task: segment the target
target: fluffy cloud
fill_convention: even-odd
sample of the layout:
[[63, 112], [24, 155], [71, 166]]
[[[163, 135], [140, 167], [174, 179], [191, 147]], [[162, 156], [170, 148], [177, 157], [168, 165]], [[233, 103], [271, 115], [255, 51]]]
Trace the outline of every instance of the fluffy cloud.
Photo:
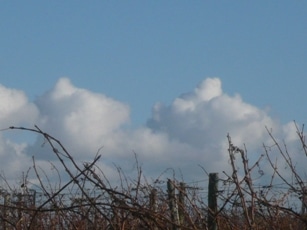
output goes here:
[[[203, 165], [208, 171], [219, 171], [226, 170], [228, 163], [227, 140], [226, 135], [229, 133], [232, 138], [233, 143], [242, 148], [245, 143], [252, 152], [259, 151], [261, 147], [262, 143], [266, 142], [267, 135], [265, 126], [275, 129], [279, 129], [277, 123], [263, 110], [244, 102], [239, 95], [230, 96], [222, 92], [221, 81], [217, 78], [210, 78], [203, 81], [193, 92], [185, 94], [175, 99], [171, 105], [167, 106], [158, 103], [153, 108], [152, 117], [147, 124], [154, 134], [165, 134], [171, 142], [176, 142], [189, 147], [189, 152], [182, 152], [178, 151], [178, 157], [168, 162], [171, 164], [186, 154], [185, 163], [180, 165], [186, 170], [199, 164]], [[256, 157], [254, 152], [254, 159]]]
[[67, 146], [69, 150], [78, 154], [86, 155], [95, 152], [105, 144], [106, 139], [129, 121], [129, 107], [122, 103], [109, 98], [102, 94], [94, 93], [84, 89], [77, 88], [66, 78], [62, 78], [57, 83], [53, 89], [41, 97], [37, 99], [36, 104], [40, 111], [40, 118], [37, 125], [44, 131], [49, 133], [59, 139]]
[[[249, 151], [255, 159], [261, 151], [262, 143], [266, 143], [268, 136], [264, 126], [271, 128], [279, 133], [286, 134], [282, 137], [293, 143], [295, 130], [288, 124], [282, 126], [271, 118], [267, 112], [243, 101], [239, 95], [230, 96], [223, 92], [221, 81], [217, 78], [209, 78], [200, 83], [194, 90], [178, 97], [169, 105], [158, 103], [153, 106], [152, 116], [144, 126], [134, 129], [129, 128], [130, 114], [128, 106], [105, 95], [76, 87], [66, 78], [61, 78], [52, 89], [41, 96], [33, 103], [29, 102], [24, 94], [20, 91], [0, 87], [2, 98], [0, 109], [1, 114], [0, 123], [2, 127], [6, 127], [25, 123], [28, 127], [36, 124], [44, 131], [59, 139], [78, 162], [90, 161], [101, 146], [102, 159], [100, 165], [110, 177], [114, 176], [113, 162], [124, 169], [133, 171], [134, 160], [133, 151], [137, 154], [139, 161], [149, 177], [155, 177], [169, 167], [182, 173], [187, 180], [199, 179], [205, 176], [198, 165], [204, 166], [207, 171], [223, 171], [228, 167], [227, 134], [231, 135], [233, 142], [241, 148], [245, 143]], [[45, 141], [40, 138], [33, 144], [18, 144], [6, 137], [0, 136], [2, 147], [0, 154], [1, 158], [9, 157], [10, 163], [15, 167], [25, 170], [22, 166], [24, 162], [30, 163], [32, 154], [44, 166], [50, 161], [56, 164], [55, 158], [48, 148], [41, 148]]]
[[[25, 149], [26, 145], [25, 143], [18, 144], [11, 141], [5, 138], [1, 135], [0, 138], [0, 152], [1, 166], [0, 164], [1, 169], [0, 173], [5, 175], [6, 179], [12, 181], [16, 182], [22, 175], [22, 172], [26, 172], [29, 168], [31, 165], [31, 158], [27, 157], [24, 153], [23, 150]], [[0, 178], [0, 184], [4, 182]]]
[[23, 124], [27, 123], [28, 124], [33, 123], [37, 118], [38, 114], [38, 110], [34, 104], [29, 102], [26, 96], [22, 91], [14, 89], [10, 89], [0, 84], [0, 96], [1, 100], [0, 107], [0, 127], [6, 127], [9, 125], [15, 124], [15, 125], [23, 123]]
[[148, 126], [153, 130], [157, 132], [164, 132], [168, 134], [171, 139], [179, 140], [182, 143], [186, 143], [190, 145], [201, 149], [210, 146], [210, 149], [221, 146], [225, 149], [223, 143], [225, 142], [227, 133], [231, 135], [234, 142], [239, 145], [245, 143], [249, 145], [260, 144], [266, 134], [265, 126], [274, 128], [278, 125], [273, 121], [265, 111], [244, 102], [238, 94], [232, 97], [222, 92], [220, 79], [215, 78], [213, 79], [207, 79], [200, 84], [192, 93], [185, 94], [175, 99], [173, 103], [169, 106], [165, 106], [160, 104], [156, 104], [153, 109], [153, 116], [148, 122]]
[[[25, 94], [19, 90], [7, 88], [0, 84], [0, 124], [1, 130], [13, 125], [17, 126], [22, 125], [26, 126], [31, 125], [36, 121], [39, 116], [39, 112], [35, 104], [29, 101]], [[12, 180], [17, 178], [21, 176], [21, 172], [27, 170], [31, 163], [31, 159], [23, 153], [27, 145], [24, 141], [20, 139], [20, 135], [16, 133], [12, 133], [8, 131], [7, 133], [3, 132], [0, 133], [0, 154], [1, 164], [0, 166], [2, 174], [5, 174], [8, 180]], [[15, 140], [10, 140], [13, 136]], [[0, 183], [2, 182], [0, 179]]]

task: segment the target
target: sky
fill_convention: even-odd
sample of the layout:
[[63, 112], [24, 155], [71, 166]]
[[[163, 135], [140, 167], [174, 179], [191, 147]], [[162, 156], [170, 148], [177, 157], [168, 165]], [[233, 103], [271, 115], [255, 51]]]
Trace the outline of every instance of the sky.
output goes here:
[[[209, 171], [222, 171], [227, 165], [227, 132], [238, 146], [246, 145], [252, 154], [261, 153], [262, 143], [269, 141], [265, 126], [272, 128], [281, 139], [294, 143], [293, 119], [302, 124], [306, 122], [305, 92], [307, 65], [307, 3], [303, 1], [140, 1], [93, 1], [88, 2], [82, 1], [2, 1], [0, 9], [0, 128], [4, 129], [13, 125], [31, 127], [35, 125], [61, 140], [80, 162], [91, 159], [102, 145], [102, 167], [113, 176], [113, 164], [125, 165], [126, 171], [132, 168], [135, 152], [149, 176], [154, 177], [168, 167], [182, 173], [187, 180], [204, 176], [198, 165], [202, 165]], [[33, 154], [42, 165], [55, 160], [51, 153], [43, 153], [42, 140], [34, 135], [6, 131], [1, 133], [0, 166], [7, 176], [13, 178], [31, 164]]]

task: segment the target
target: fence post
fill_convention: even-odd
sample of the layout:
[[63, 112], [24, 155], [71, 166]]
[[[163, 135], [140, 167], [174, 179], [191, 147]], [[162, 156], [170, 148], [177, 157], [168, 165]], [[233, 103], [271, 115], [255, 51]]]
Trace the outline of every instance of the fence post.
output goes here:
[[209, 230], [217, 230], [217, 222], [216, 218], [217, 208], [217, 203], [218, 185], [218, 173], [210, 173], [209, 176], [209, 182], [208, 201], [208, 226]]
[[171, 228], [174, 230], [178, 230], [181, 228], [178, 228], [178, 212], [176, 206], [176, 202], [175, 189], [173, 183], [170, 179], [168, 179], [167, 184], [168, 192], [169, 206], [171, 214], [171, 219], [173, 227]]
[[178, 205], [178, 214], [180, 226], [181, 225], [185, 224], [184, 223], [185, 204], [185, 202], [186, 186], [184, 182], [180, 182], [179, 187]]
[[[304, 186], [302, 189], [302, 195], [301, 200], [302, 204], [301, 211], [301, 216], [302, 220], [303, 220], [307, 220], [307, 215], [306, 211], [307, 209], [307, 187]], [[307, 224], [304, 222], [306, 221], [302, 221], [301, 228], [302, 229], [303, 229], [307, 230]]]
[[[155, 189], [152, 189], [149, 196], [150, 196], [150, 208], [154, 214], [154, 217], [157, 210], [157, 189], [153, 188]], [[154, 222], [153, 223], [152, 229], [154, 230], [158, 230], [158, 228]]]
[[150, 209], [155, 212], [156, 212], [156, 202], [157, 192], [157, 188], [156, 190], [155, 188], [151, 190], [150, 197]]

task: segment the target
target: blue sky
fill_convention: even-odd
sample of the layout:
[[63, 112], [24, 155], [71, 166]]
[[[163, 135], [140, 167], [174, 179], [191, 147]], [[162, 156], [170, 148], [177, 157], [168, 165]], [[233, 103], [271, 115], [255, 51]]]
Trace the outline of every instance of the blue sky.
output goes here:
[[[23, 124], [30, 126], [37, 124], [61, 138], [73, 149], [79, 149], [72, 144], [78, 142], [77, 133], [84, 129], [87, 134], [92, 132], [98, 136], [91, 140], [83, 139], [93, 152], [103, 145], [107, 146], [105, 150], [116, 155], [114, 162], [123, 157], [119, 152], [138, 150], [145, 160], [152, 154], [158, 156], [168, 150], [170, 160], [176, 151], [180, 157], [175, 167], [191, 168], [181, 163], [187, 159], [186, 152], [192, 154], [189, 159], [196, 164], [205, 157], [201, 153], [218, 152], [212, 159], [219, 166], [225, 148], [225, 135], [231, 131], [239, 144], [248, 143], [255, 152], [265, 139], [264, 125], [274, 128], [291, 141], [294, 137], [286, 132], [292, 129], [288, 125], [293, 119], [305, 124], [307, 109], [305, 103], [306, 92], [307, 52], [307, 1], [279, 1], [46, 1], [2, 1], [0, 9], [0, 74], [2, 114], [0, 121], [1, 127]], [[17, 155], [23, 154], [26, 160], [29, 156], [28, 148], [37, 150], [37, 146], [20, 145], [6, 146]], [[169, 160], [161, 160], [161, 169], [169, 167]], [[96, 128], [100, 122], [109, 125], [101, 131]], [[121, 139], [115, 145], [108, 137]], [[131, 131], [123, 130], [127, 125], [131, 125]], [[20, 166], [20, 162], [15, 158], [11, 161]], [[217, 145], [211, 145], [215, 139]], [[81, 153], [76, 153], [83, 160]], [[214, 168], [214, 163], [207, 166]]]
[[158, 101], [169, 103], [177, 96], [194, 88], [199, 82], [208, 77], [219, 77], [222, 81], [224, 91], [230, 94], [239, 93], [246, 101], [263, 108], [267, 106], [271, 108], [271, 112], [283, 121], [296, 119], [301, 122], [305, 122], [305, 110], [304, 102], [305, 94], [307, 49], [306, 45], [307, 35], [307, 3], [300, 1], [258, 1], [253, 3], [244, 1], [67, 1], [28, 1], [23, 3], [16, 1], [3, 2], [0, 10], [1, 32], [0, 81], [3, 85], [24, 90], [30, 98], [34, 98], [51, 88], [60, 77], [69, 77], [75, 85], [108, 95], [129, 104], [132, 109], [132, 120], [137, 124], [144, 123], [149, 115], [152, 105]]

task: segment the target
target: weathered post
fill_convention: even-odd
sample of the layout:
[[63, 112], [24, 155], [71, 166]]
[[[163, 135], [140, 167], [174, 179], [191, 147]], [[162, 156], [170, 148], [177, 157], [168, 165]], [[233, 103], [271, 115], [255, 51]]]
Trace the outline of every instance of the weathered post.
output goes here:
[[150, 197], [150, 209], [155, 212], [156, 212], [156, 206], [157, 192], [157, 188], [156, 190], [155, 188], [151, 190]]
[[178, 211], [179, 221], [180, 225], [183, 225], [184, 223], [185, 204], [185, 202], [186, 186], [184, 182], [180, 182], [179, 187], [178, 205]]
[[3, 206], [1, 211], [2, 211], [3, 215], [2, 218], [3, 228], [1, 229], [5, 230], [9, 229], [8, 221], [7, 219], [9, 215], [8, 212], [9, 211], [8, 208], [10, 200], [10, 195], [6, 190], [2, 189], [0, 189], [0, 194], [3, 196], [4, 200]]
[[[150, 208], [154, 214], [156, 213], [157, 209], [157, 188], [156, 190], [155, 188], [151, 190], [150, 197]], [[154, 225], [156, 224], [154, 222], [153, 225], [152, 229], [154, 230], [158, 230], [158, 227]]]
[[307, 187], [304, 186], [302, 190], [302, 195], [301, 200], [302, 204], [301, 211], [301, 218], [304, 220], [301, 225], [301, 229], [305, 229], [306, 230], [307, 228], [307, 223], [305, 222], [307, 219], [307, 212], [306, 214], [307, 206]]
[[210, 173], [209, 176], [209, 182], [208, 201], [208, 226], [209, 230], [217, 230], [217, 222], [216, 218], [217, 208], [217, 203], [218, 185], [218, 173]]
[[178, 226], [178, 213], [176, 205], [176, 201], [175, 190], [173, 183], [170, 179], [168, 179], [167, 184], [168, 192], [169, 206], [171, 214], [171, 219], [173, 227], [171, 228], [174, 230], [179, 230], [180, 228]]

